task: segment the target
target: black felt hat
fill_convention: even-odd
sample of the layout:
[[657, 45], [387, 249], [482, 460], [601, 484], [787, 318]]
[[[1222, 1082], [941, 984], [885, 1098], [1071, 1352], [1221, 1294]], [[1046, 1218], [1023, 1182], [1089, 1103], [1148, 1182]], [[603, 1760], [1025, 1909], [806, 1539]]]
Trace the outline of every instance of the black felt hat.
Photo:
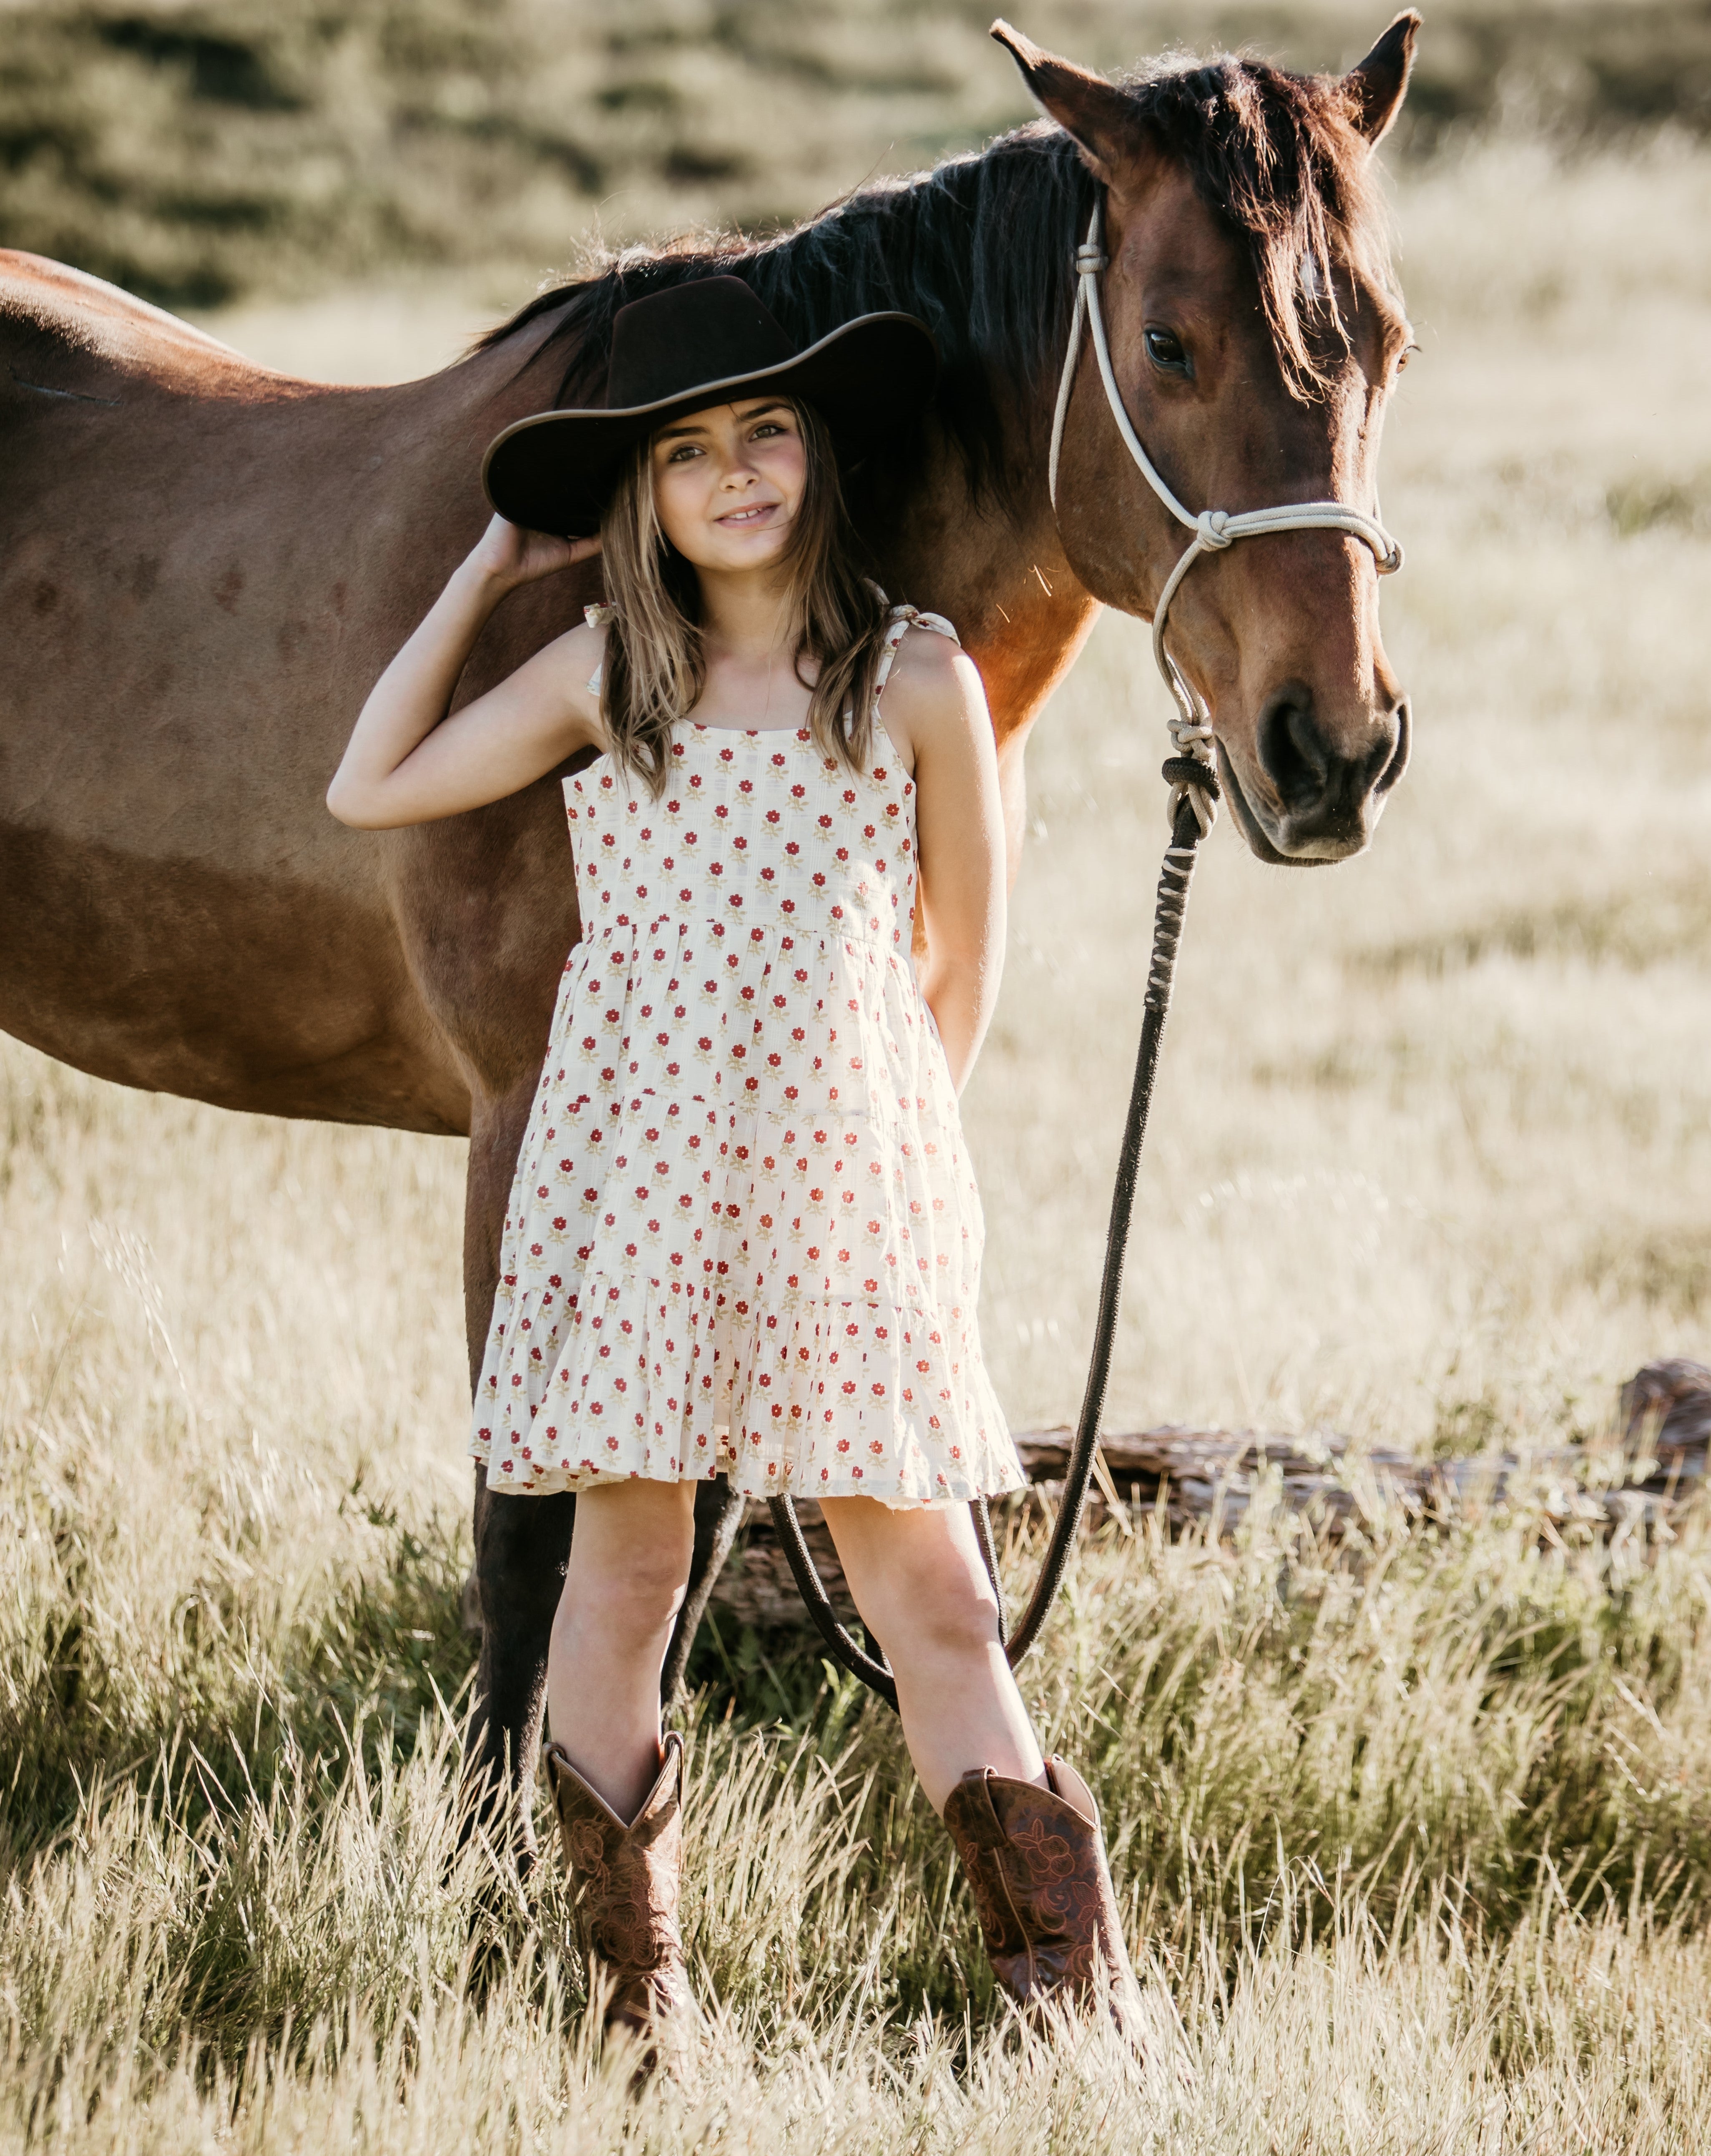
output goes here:
[[648, 295], [621, 307], [614, 319], [604, 407], [553, 409], [518, 420], [499, 435], [487, 449], [481, 478], [491, 506], [514, 524], [575, 537], [595, 532], [629, 447], [674, 418], [717, 403], [775, 393], [810, 402], [827, 422], [840, 452], [854, 455], [918, 416], [932, 396], [938, 369], [932, 334], [917, 317], [897, 311], [855, 318], [800, 353], [747, 285], [736, 277], [715, 275]]

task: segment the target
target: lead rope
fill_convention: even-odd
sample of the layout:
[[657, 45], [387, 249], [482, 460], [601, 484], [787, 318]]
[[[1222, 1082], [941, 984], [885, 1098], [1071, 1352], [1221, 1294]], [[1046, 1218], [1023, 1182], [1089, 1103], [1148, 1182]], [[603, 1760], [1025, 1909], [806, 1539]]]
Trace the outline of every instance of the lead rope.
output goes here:
[[[1039, 1578], [1019, 1625], [1006, 1638], [996, 1556], [984, 1498], [972, 1506], [978, 1542], [999, 1602], [999, 1633], [1013, 1669], [1036, 1642], [1071, 1561], [1098, 1452], [1098, 1432], [1107, 1391], [1138, 1168], [1198, 844], [1212, 829], [1220, 795], [1210, 714], [1177, 665], [1164, 639], [1169, 603], [1196, 560], [1245, 538], [1297, 530], [1336, 530], [1369, 547], [1380, 576], [1401, 567], [1403, 550], [1379, 520], [1331, 499], [1240, 512], [1189, 512], [1169, 488], [1138, 440], [1115, 382], [1102, 317], [1097, 280], [1108, 262], [1099, 243], [1103, 196], [1096, 200], [1086, 237], [1076, 251], [1076, 296], [1055, 408], [1048, 469], [1049, 492], [1055, 513], [1059, 454], [1087, 321], [1109, 407], [1126, 448], [1163, 506], [1195, 536], [1166, 578], [1153, 617], [1153, 655], [1178, 708], [1169, 724], [1174, 752], [1162, 767], [1170, 791], [1167, 814], [1171, 832], [1159, 885], [1141, 1034], [1118, 1163], [1089, 1368], [1058, 1509]], [[804, 1537], [790, 1499], [771, 1500], [770, 1512], [797, 1586], [820, 1635], [835, 1659], [896, 1708], [896, 1684], [886, 1664], [862, 1650], [836, 1617]]]

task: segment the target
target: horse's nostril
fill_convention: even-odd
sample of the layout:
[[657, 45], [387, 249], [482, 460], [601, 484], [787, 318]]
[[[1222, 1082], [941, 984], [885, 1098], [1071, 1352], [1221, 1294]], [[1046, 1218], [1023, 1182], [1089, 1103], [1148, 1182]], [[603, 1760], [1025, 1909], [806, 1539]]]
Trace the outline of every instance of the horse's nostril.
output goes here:
[[1310, 692], [1297, 685], [1289, 685], [1274, 693], [1261, 713], [1257, 729], [1256, 749], [1259, 761], [1286, 811], [1300, 814], [1318, 804], [1325, 794], [1333, 758], [1313, 716]]
[[1374, 793], [1385, 794], [1400, 781], [1407, 768], [1411, 745], [1411, 716], [1410, 706], [1405, 697], [1399, 701], [1393, 715], [1394, 733], [1384, 745], [1377, 759], [1379, 767], [1373, 785]]

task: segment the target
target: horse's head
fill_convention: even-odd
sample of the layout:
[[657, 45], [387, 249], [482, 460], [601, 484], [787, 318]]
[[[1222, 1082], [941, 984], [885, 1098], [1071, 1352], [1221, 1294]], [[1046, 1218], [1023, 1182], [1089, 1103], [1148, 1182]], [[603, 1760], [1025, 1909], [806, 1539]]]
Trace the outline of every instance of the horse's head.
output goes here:
[[[1392, 281], [1369, 161], [1404, 96], [1419, 18], [1399, 16], [1364, 60], [1344, 77], [1302, 78], [1246, 59], [1158, 72], [1120, 86], [1043, 52], [1001, 23], [996, 26], [1044, 110], [1069, 133], [1105, 193], [1102, 298], [1115, 382], [1138, 437], [1166, 483], [1188, 510], [1236, 512], [1328, 499], [1376, 515], [1376, 464], [1382, 414], [1409, 340]], [[1333, 860], [1362, 850], [1409, 754], [1409, 711], [1379, 639], [1377, 564], [1367, 543], [1333, 530], [1251, 536], [1196, 562], [1169, 604], [1170, 655], [1210, 716], [1225, 791], [1252, 851], [1273, 863]], [[1056, 499], [1059, 528], [1071, 567], [1097, 598], [1147, 618], [1191, 535], [1162, 504], [1123, 446], [1088, 341], [1084, 339], [1063, 431]]]

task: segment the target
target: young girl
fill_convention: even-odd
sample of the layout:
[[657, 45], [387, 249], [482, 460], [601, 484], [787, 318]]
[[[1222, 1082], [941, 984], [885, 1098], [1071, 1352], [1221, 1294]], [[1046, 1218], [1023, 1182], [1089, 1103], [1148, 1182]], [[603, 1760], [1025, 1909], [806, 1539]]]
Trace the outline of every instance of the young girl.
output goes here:
[[[746, 1493], [818, 1499], [861, 1618], [890, 1661], [910, 1755], [967, 1868], [997, 1975], [1019, 2000], [1132, 1984], [1092, 1796], [1064, 1762], [1043, 1760], [1005, 1658], [969, 1502], [1024, 1481], [982, 1362], [975, 1318], [983, 1225], [956, 1106], [995, 1004], [1005, 926], [1002, 830], [994, 741], [979, 675], [944, 621], [886, 603], [857, 572], [836, 460], [918, 414], [937, 368], [928, 331], [907, 316], [864, 316], [800, 355], [739, 280], [712, 277], [634, 301], [615, 317], [605, 408], [546, 413], [509, 429], [489, 451], [486, 483], [499, 515], [372, 692], [327, 798], [345, 823], [385, 828], [452, 815], [503, 797], [588, 748], [597, 758], [565, 784], [583, 936], [568, 961], [510, 1204], [473, 1440], [493, 1489], [578, 1493], [573, 1540], [547, 1663], [548, 1769], [590, 1944], [612, 1987], [607, 2018], [658, 2039], [689, 2003], [676, 1924], [681, 1740], [661, 1733], [659, 1679], [691, 1562], [694, 1483], [722, 1472]], [[599, 549], [610, 602], [450, 719], [446, 707], [477, 634], [504, 593]]]

